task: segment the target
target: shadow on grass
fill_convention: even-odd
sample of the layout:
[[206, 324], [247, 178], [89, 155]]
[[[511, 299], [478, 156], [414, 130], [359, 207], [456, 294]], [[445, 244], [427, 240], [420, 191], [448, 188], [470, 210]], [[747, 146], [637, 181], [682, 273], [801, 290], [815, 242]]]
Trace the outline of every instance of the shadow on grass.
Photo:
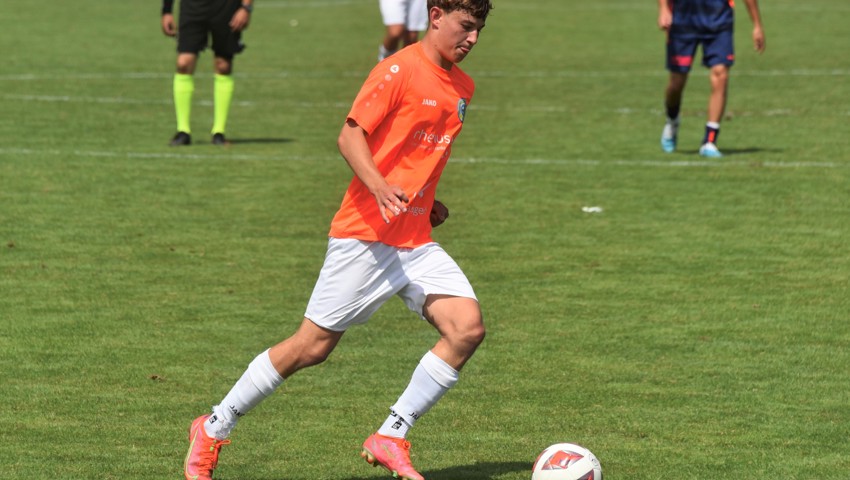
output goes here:
[[[496, 478], [508, 473], [527, 471], [530, 473], [532, 466], [530, 462], [487, 462], [470, 465], [464, 465], [431, 471], [424, 471], [423, 475], [426, 479], [433, 480], [488, 480]], [[360, 479], [348, 479], [351, 480], [362, 480]]]
[[784, 151], [784, 149], [770, 148], [748, 147], [750, 148], [728, 148], [721, 150], [725, 155], [747, 154], [752, 153], [780, 153]]
[[290, 143], [296, 140], [289, 138], [229, 138], [227, 143], [234, 144], [277, 144]]
[[[724, 157], [743, 154], [762, 153], [780, 153], [784, 151], [783, 149], [771, 148], [749, 147], [743, 148], [721, 148], [721, 151]], [[692, 155], [698, 155], [700, 149], [689, 149], [685, 150], [677, 150], [677, 154]]]
[[[421, 470], [422, 475], [428, 480], [490, 480], [495, 479], [507, 473], [526, 471], [530, 474], [532, 466], [531, 462], [486, 462], [469, 465], [458, 466], [437, 470]], [[378, 477], [374, 476], [352, 477], [347, 478], [343, 480], [373, 480], [383, 477]], [[283, 477], [279, 477], [261, 478], [260, 477], [248, 479], [240, 478], [240, 480], [287, 480]], [[382, 467], [377, 467], [383, 473], [387, 473]], [[388, 473], [384, 478], [392, 478]]]

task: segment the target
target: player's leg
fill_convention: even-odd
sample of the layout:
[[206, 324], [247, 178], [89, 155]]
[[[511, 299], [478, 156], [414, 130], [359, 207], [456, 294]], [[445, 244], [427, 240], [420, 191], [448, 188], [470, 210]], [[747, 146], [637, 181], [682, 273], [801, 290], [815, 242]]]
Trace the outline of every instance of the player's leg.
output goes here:
[[441, 295], [429, 295], [424, 308], [425, 317], [440, 332], [440, 338], [431, 351], [453, 369], [459, 371], [472, 356], [485, 337], [485, 329], [479, 304], [477, 300], [470, 298]]
[[400, 44], [405, 37], [407, 33], [405, 22], [406, 17], [405, 12], [407, 0], [380, 0], [379, 5], [383, 23], [385, 26], [385, 34], [379, 49], [378, 62], [394, 54], [398, 49]]
[[399, 45], [408, 33], [403, 24], [385, 25], [385, 34], [382, 43], [379, 48], [378, 62], [392, 55], [398, 51]]
[[665, 125], [662, 131], [661, 140], [662, 150], [668, 153], [675, 151], [677, 144], [678, 131], [680, 123], [680, 113], [683, 94], [692, 64], [697, 45], [696, 38], [672, 30], [668, 35], [666, 54], [666, 68], [670, 72], [665, 92]]
[[177, 54], [177, 70], [174, 76], [173, 88], [174, 96], [174, 113], [177, 120], [177, 133], [171, 141], [171, 146], [175, 147], [185, 145], [190, 145], [192, 142], [192, 126], [191, 122], [192, 114], [192, 97], [195, 92], [195, 68], [198, 58], [196, 53], [183, 53]]
[[194, 76], [197, 60], [197, 54], [189, 52], [182, 52], [177, 55], [176, 72], [173, 81], [173, 94], [177, 127], [177, 133], [171, 142], [171, 146], [179, 146], [191, 144], [191, 113], [192, 99], [194, 91]]
[[213, 408], [213, 414], [205, 427], [207, 434], [221, 440], [226, 439], [240, 418], [250, 411], [277, 388], [281, 383], [299, 370], [322, 363], [337, 345], [344, 332], [336, 332], [320, 327], [305, 317], [296, 333], [258, 355], [249, 365], [246, 371], [220, 403]]
[[709, 76], [710, 80], [711, 90], [708, 103], [708, 111], [704, 137], [700, 151], [701, 155], [711, 157], [719, 157], [722, 155], [717, 147], [717, 141], [720, 131], [720, 124], [726, 108], [728, 83], [728, 67], [722, 63], [711, 67]]
[[678, 120], [680, 115], [680, 111], [683, 94], [688, 78], [688, 73], [670, 72], [667, 85], [665, 91], [665, 107], [666, 117], [671, 120]]
[[207, 44], [207, 33], [203, 18], [199, 17], [189, 10], [184, 9], [184, 2], [181, 2], [177, 40], [177, 51], [176, 72], [174, 77], [173, 86], [174, 105], [177, 124], [177, 132], [170, 144], [174, 146], [191, 145], [191, 108], [194, 89], [194, 75], [199, 53], [205, 49]]
[[406, 14], [406, 32], [402, 40], [405, 46], [411, 45], [419, 40], [420, 33], [426, 31], [428, 26], [428, 17], [427, 0], [410, 0]]
[[410, 443], [406, 439], [407, 433], [417, 420], [427, 413], [458, 381], [460, 371], [484, 339], [485, 331], [478, 302], [472, 298], [438, 295], [429, 295], [423, 310], [425, 316], [439, 332], [441, 337], [435, 346], [421, 358], [415, 369], [408, 385], [391, 409], [391, 414], [380, 428], [364, 442], [361, 455], [373, 466], [381, 465], [402, 479], [419, 480], [423, 478], [412, 466], [409, 456]]
[[682, 97], [688, 78], [688, 73], [670, 72], [667, 86], [665, 90], [665, 125], [662, 131], [661, 142], [662, 150], [668, 153], [675, 151], [677, 146], [678, 131], [680, 123], [680, 113]]
[[210, 32], [212, 40], [212, 49], [214, 53], [214, 113], [213, 124], [211, 129], [212, 143], [216, 145], [227, 145], [225, 136], [227, 122], [235, 88], [235, 82], [232, 74], [235, 55], [242, 52], [246, 46], [242, 43], [241, 32], [234, 32], [229, 23], [241, 3], [231, 1], [230, 8], [220, 11], [210, 22]]
[[190, 445], [184, 464], [184, 474], [187, 480], [210, 479], [217, 464], [219, 452], [222, 446], [231, 443], [227, 439], [240, 418], [246, 414], [270, 395], [290, 376], [299, 370], [323, 362], [336, 346], [343, 334], [322, 328], [305, 318], [295, 334], [255, 357], [243, 374], [219, 404], [214, 406], [211, 414], [197, 417], [190, 428]]
[[343, 336], [344, 331], [334, 331], [320, 326], [305, 317], [296, 333], [273, 347], [269, 351], [270, 360], [275, 369], [283, 378], [287, 378], [299, 370], [324, 362]]
[[[410, 384], [392, 408], [393, 412], [378, 433], [403, 439], [418, 418], [427, 413], [457, 381], [458, 373], [471, 357], [484, 338], [485, 330], [478, 301], [473, 298], [444, 295], [428, 295], [423, 309], [424, 317], [440, 332], [440, 338], [433, 348], [423, 356], [415, 370]], [[397, 425], [393, 418], [398, 418], [403, 425]]]
[[299, 370], [323, 362], [336, 346], [345, 331], [353, 324], [365, 322], [374, 311], [400, 288], [383, 281], [378, 272], [392, 269], [397, 262], [392, 256], [393, 248], [354, 240], [331, 239], [323, 266], [307, 307], [304, 320], [293, 335], [257, 356], [224, 398], [214, 407], [212, 415], [201, 416], [193, 423], [185, 470], [187, 479], [199, 474], [199, 479], [206, 479], [212, 476], [219, 450], [239, 419], [268, 396], [287, 378]]
[[420, 31], [408, 30], [406, 29], [402, 38], [402, 42], [404, 46], [408, 46], [412, 44], [418, 42], [419, 38]]
[[485, 331], [480, 308], [468, 280], [454, 261], [436, 244], [430, 244], [413, 250], [405, 264], [405, 274], [411, 282], [398, 293], [411, 310], [418, 313], [438, 330], [440, 338], [434, 347], [421, 358], [414, 371], [408, 386], [390, 409], [391, 413], [379, 430], [364, 441], [362, 455], [370, 464], [383, 466], [403, 478], [418, 479], [423, 478], [412, 466], [409, 459], [409, 443], [406, 439], [408, 432], [418, 419], [430, 410], [457, 382], [460, 370], [471, 357], [484, 338]]
[[725, 112], [727, 97], [729, 70], [728, 66], [722, 64], [713, 66], [710, 70], [710, 79], [711, 91], [708, 106], [708, 122], [720, 123]]
[[701, 155], [709, 157], [722, 157], [721, 153], [717, 147], [717, 142], [720, 131], [720, 126], [726, 107], [728, 92], [728, 86], [729, 70], [734, 62], [734, 56], [733, 33], [731, 29], [707, 37], [703, 44], [704, 54], [703, 64], [710, 69], [709, 77], [711, 90], [708, 102], [708, 111], [704, 137], [700, 151]]
[[216, 56], [214, 60], [214, 69], [215, 73], [214, 84], [214, 117], [213, 126], [211, 131], [212, 137], [212, 143], [216, 145], [223, 145], [227, 144], [224, 134], [235, 87], [232, 72], [233, 59], [224, 57]]
[[[431, 380], [421, 382], [414, 380], [391, 410], [411, 427], [419, 417], [428, 411], [457, 380], [457, 374], [471, 357], [484, 338], [485, 330], [480, 307], [469, 281], [455, 261], [436, 242], [412, 249], [402, 260], [404, 272], [409, 282], [398, 294], [411, 311], [418, 313], [421, 317], [433, 325], [440, 334], [440, 338], [434, 346], [422, 359], [417, 369], [426, 371]], [[385, 429], [380, 431], [384, 434], [403, 437], [407, 427], [402, 427], [401, 432], [395, 435]]]

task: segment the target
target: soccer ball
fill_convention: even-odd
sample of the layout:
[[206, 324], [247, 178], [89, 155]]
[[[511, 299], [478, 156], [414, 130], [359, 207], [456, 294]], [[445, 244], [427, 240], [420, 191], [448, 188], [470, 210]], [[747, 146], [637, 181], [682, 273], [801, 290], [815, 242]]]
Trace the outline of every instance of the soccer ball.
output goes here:
[[538, 457], [533, 467], [531, 480], [603, 480], [602, 466], [596, 456], [587, 449], [578, 445], [569, 443], [559, 443], [547, 447]]

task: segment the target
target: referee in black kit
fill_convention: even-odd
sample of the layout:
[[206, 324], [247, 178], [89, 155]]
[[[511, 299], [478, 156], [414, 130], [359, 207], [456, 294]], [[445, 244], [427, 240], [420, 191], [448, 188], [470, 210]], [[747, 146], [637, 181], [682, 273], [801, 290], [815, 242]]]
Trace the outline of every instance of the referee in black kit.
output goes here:
[[171, 146], [191, 145], [191, 107], [194, 88], [194, 74], [199, 53], [207, 48], [210, 36], [212, 40], [212, 50], [214, 54], [214, 120], [211, 132], [213, 145], [226, 145], [225, 129], [234, 89], [234, 81], [232, 75], [233, 57], [245, 48], [240, 35], [249, 25], [253, 8], [253, 0], [180, 0], [179, 28], [175, 28], [173, 9], [174, 0], [163, 0], [161, 24], [165, 35], [177, 38], [177, 53], [176, 72], [173, 83], [173, 90], [177, 127], [177, 133], [170, 142]]

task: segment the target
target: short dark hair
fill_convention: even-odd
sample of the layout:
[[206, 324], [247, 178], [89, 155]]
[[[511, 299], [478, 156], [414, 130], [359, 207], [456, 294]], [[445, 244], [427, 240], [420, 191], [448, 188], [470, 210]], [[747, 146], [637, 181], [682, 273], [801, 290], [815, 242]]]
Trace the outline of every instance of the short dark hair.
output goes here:
[[490, 11], [494, 7], [489, 0], [428, 0], [427, 3], [429, 12], [432, 7], [437, 7], [448, 13], [455, 11], [462, 11], [468, 13], [474, 17], [485, 21]]

